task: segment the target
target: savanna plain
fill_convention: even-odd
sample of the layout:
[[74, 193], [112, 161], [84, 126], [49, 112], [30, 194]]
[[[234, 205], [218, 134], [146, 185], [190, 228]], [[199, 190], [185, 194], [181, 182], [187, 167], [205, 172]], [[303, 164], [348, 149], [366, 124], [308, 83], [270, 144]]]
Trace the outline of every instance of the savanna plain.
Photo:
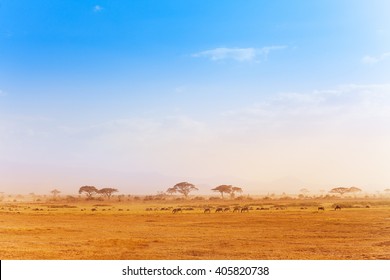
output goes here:
[[[66, 203], [62, 201], [44, 202], [25, 202], [21, 203], [1, 202], [0, 209], [0, 259], [116, 260], [125, 259], [133, 260], [140, 259], [158, 260], [181, 259], [237, 259], [241, 260], [260, 259], [270, 260], [293, 259], [301, 260], [348, 259], [358, 260], [367, 259], [381, 259], [390, 260], [390, 199], [359, 199], [319, 201], [293, 199], [289, 200], [266, 201], [262, 200], [238, 201], [221, 200], [217, 201], [200, 200], [176, 201], [81, 201]], [[342, 210], [334, 210], [335, 205], [340, 205]], [[176, 213], [171, 213], [174, 208], [182, 208]], [[241, 211], [244, 207], [248, 207], [248, 211]]]

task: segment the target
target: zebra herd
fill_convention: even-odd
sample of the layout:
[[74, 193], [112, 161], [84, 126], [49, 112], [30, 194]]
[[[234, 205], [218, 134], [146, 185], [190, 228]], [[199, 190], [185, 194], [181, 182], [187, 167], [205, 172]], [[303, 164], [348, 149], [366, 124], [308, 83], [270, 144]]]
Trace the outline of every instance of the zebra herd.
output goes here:
[[[247, 213], [251, 210], [286, 210], [288, 208], [283, 206], [281, 207], [276, 207], [270, 208], [258, 207], [255, 209], [253, 207], [247, 206], [236, 206], [234, 207], [216, 207], [215, 210], [211, 207], [205, 207], [203, 208], [203, 212], [204, 214], [208, 214], [212, 213], [212, 211], [215, 213], [224, 213], [228, 212], [237, 213]], [[167, 208], [161, 208], [161, 210], [173, 210], [171, 211], [173, 214], [182, 213], [184, 209], [185, 210], [195, 210], [194, 208], [190, 207], [184, 208], [178, 207], [176, 208], [171, 207]], [[337, 204], [334, 208], [335, 211], [340, 210], [341, 210], [341, 206]], [[318, 210], [319, 211], [325, 211], [325, 207], [319, 205]], [[153, 209], [151, 208], [147, 208], [146, 211], [152, 211]], [[303, 209], [307, 209], [306, 207], [304, 208], [300, 208]]]
[[[230, 212], [238, 212], [242, 213], [245, 212], [249, 212], [250, 207], [244, 206], [246, 207], [234, 207], [232, 211], [230, 207], [218, 207], [215, 209], [215, 213]], [[182, 212], [182, 208], [174, 208], [172, 211], [173, 215], [174, 214], [181, 212], [180, 213]], [[203, 213], [208, 214], [206, 213], [211, 213], [211, 208], [204, 208], [204, 209]]]
[[[340, 205], [336, 205], [334, 208], [335, 212], [337, 210], [341, 210], [341, 206]], [[318, 211], [323, 210], [321, 211], [325, 211], [325, 207], [321, 206], [319, 206], [318, 209]]]
[[[228, 212], [237, 213], [248, 213], [250, 209], [251, 210], [270, 210], [270, 208], [262, 208], [264, 207], [254, 209], [253, 207], [247, 206], [237, 206], [233, 207], [215, 207], [217, 208], [210, 207], [206, 207], [202, 208], [204, 213], [206, 214], [214, 212], [215, 213], [224, 213]], [[173, 214], [182, 213], [184, 209], [185, 210], [194, 210], [194, 208], [172, 208], [171, 206], [172, 212]], [[288, 209], [285, 207], [276, 207], [275, 210], [283, 210]], [[151, 211], [152, 209], [147, 207], [147, 211]]]

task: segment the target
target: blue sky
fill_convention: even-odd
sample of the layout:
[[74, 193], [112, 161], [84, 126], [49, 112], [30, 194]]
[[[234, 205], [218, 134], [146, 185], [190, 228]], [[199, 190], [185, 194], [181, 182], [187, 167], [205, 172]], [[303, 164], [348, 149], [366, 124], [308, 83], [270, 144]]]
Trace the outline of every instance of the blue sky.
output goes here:
[[303, 186], [314, 191], [339, 186], [356, 185], [368, 191], [381, 190], [389, 186], [388, 164], [385, 159], [390, 155], [388, 128], [390, 123], [390, 25], [386, 13], [390, 8], [389, 1], [147, 1], [42, 1], [13, 1], [1, 0], [0, 5], [0, 167], [0, 188], [7, 192], [49, 191], [54, 187], [70, 192], [85, 184], [116, 186], [125, 193], [152, 193], [168, 188], [178, 180], [189, 180], [204, 187], [204, 192], [218, 184], [234, 183], [247, 189], [248, 193], [259, 193], [275, 189], [294, 192]]

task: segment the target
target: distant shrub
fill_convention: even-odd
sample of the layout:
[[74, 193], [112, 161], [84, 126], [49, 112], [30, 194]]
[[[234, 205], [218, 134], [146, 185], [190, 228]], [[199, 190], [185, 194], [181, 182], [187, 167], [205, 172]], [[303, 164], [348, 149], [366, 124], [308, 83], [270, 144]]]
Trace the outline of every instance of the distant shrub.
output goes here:
[[216, 197], [212, 196], [213, 197], [209, 197], [210, 202], [211, 201], [220, 200], [222, 199], [220, 197]]
[[55, 208], [53, 209], [62, 208], [77, 208], [77, 206], [69, 205], [49, 205], [46, 207], [51, 208]]
[[205, 200], [205, 198], [200, 196], [197, 196], [192, 199], [193, 200]]
[[69, 195], [67, 196], [66, 197], [66, 201], [69, 202], [73, 202], [77, 201], [77, 198], [73, 196]]

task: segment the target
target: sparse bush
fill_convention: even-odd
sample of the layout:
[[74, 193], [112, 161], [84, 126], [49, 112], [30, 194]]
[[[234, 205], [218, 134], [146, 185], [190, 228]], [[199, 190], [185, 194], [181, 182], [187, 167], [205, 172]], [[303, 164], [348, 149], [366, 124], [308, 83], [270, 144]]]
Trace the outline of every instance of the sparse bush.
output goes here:
[[73, 196], [69, 195], [67, 196], [66, 197], [66, 201], [69, 202], [73, 202], [77, 201], [77, 198]]
[[77, 208], [77, 206], [69, 205], [49, 205], [46, 207], [55, 209], [62, 208]]
[[210, 201], [221, 200], [221, 198], [219, 197], [210, 197], [209, 199]]

